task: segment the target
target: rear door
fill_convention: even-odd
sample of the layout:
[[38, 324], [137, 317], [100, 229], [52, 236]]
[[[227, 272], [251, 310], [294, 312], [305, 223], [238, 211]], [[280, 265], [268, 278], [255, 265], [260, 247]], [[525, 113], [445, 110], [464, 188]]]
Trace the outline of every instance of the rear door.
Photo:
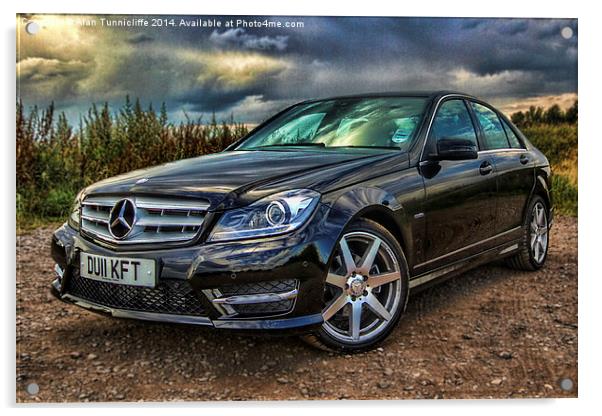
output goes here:
[[[417, 266], [419, 272], [427, 271], [473, 254], [481, 249], [481, 242], [492, 236], [494, 232], [495, 217], [496, 171], [491, 155], [486, 153], [479, 153], [478, 159], [471, 160], [426, 162], [421, 164], [421, 173], [424, 179], [426, 193], [425, 212], [427, 238], [425, 246], [425, 262]], [[464, 99], [447, 99], [439, 106], [431, 127], [426, 148], [426, 154], [436, 148], [436, 142], [444, 138], [462, 138], [478, 143], [474, 121]]]
[[[495, 233], [500, 234], [510, 231], [522, 225], [524, 210], [533, 186], [534, 177], [533, 160], [510, 125], [492, 109], [482, 104], [475, 102], [470, 102], [480, 129], [485, 153], [489, 154], [495, 165], [497, 172], [496, 218]], [[501, 236], [500, 240], [511, 238], [513, 236]]]

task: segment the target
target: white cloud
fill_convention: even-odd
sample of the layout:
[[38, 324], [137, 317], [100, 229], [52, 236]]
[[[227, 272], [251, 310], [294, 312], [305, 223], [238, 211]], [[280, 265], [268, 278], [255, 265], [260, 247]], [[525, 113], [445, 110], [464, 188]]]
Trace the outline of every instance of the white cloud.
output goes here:
[[283, 51], [287, 48], [288, 36], [281, 35], [273, 37], [265, 36], [260, 37], [246, 33], [244, 29], [240, 28], [230, 29], [220, 33], [216, 30], [211, 33], [209, 40], [215, 45], [222, 48], [237, 47], [245, 49], [266, 50], [272, 50]]

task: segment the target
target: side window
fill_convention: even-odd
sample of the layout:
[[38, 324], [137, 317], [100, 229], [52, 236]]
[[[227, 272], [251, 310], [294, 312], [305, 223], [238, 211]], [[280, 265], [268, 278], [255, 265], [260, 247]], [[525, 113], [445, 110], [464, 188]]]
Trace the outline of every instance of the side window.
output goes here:
[[507, 137], [511, 147], [514, 148], [523, 148], [523, 147], [520, 141], [510, 126], [502, 119], [503, 126], [505, 130]]
[[485, 145], [488, 150], [510, 148], [509, 143], [504, 130], [496, 113], [490, 109], [482, 105], [473, 102], [471, 104], [483, 132]]
[[435, 117], [431, 130], [431, 136], [437, 141], [446, 138], [460, 138], [472, 141], [477, 146], [477, 138], [472, 120], [465, 104], [463, 100], [450, 100], [444, 102], [439, 108]]

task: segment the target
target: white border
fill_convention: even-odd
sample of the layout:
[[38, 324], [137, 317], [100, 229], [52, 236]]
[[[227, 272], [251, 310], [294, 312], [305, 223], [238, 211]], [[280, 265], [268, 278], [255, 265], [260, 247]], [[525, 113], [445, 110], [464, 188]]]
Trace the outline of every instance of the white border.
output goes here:
[[[4, 301], [2, 348], [0, 374], [2, 405], [14, 407], [15, 391], [15, 353], [14, 338], [15, 296], [14, 273], [15, 269], [14, 208], [14, 169], [15, 25], [16, 12], [158, 14], [226, 14], [412, 16], [547, 17], [579, 18], [580, 153], [579, 302], [579, 399], [535, 400], [482, 400], [379, 402], [318, 402], [196, 403], [170, 405], [149, 405], [127, 406], [128, 412], [152, 415], [176, 411], [180, 414], [198, 414], [202, 412], [216, 412], [239, 415], [241, 411], [266, 414], [306, 414], [318, 410], [331, 412], [340, 410], [363, 412], [370, 411], [426, 413], [505, 415], [509, 412], [535, 411], [562, 415], [586, 412], [599, 403], [600, 371], [600, 309], [601, 277], [595, 259], [600, 242], [599, 198], [600, 192], [598, 155], [602, 154], [600, 130], [595, 128], [601, 106], [596, 101], [601, 94], [599, 85], [601, 24], [594, 2], [582, 3], [552, 0], [544, 2], [529, 2], [522, 0], [507, 0], [503, 2], [473, 2], [461, 0], [447, 1], [398, 2], [374, 0], [367, 2], [308, 0], [293, 3], [284, 1], [236, 0], [203, 3], [195, 1], [179, 2], [155, 2], [131, 0], [105, 0], [95, 3], [62, 1], [22, 0], [18, 2], [3, 2], [2, 76], [4, 97], [1, 101], [1, 125], [5, 134], [2, 154], [4, 158], [2, 184], [4, 203], [0, 205], [0, 217], [4, 234], [1, 263], [6, 269], [2, 276]], [[53, 405], [43, 411], [49, 414], [69, 414], [85, 412], [91, 415], [105, 415], [107, 410], [100, 406], [71, 405], [66, 410]], [[34, 406], [18, 406], [27, 413], [42, 410]], [[107, 407], [122, 408], [124, 404], [114, 404]]]

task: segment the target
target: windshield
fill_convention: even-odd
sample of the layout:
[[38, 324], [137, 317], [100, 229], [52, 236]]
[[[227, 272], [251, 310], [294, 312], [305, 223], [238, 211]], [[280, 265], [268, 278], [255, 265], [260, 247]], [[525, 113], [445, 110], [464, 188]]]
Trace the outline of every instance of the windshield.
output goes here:
[[259, 150], [276, 147], [355, 148], [375, 148], [404, 150], [408, 149], [422, 116], [427, 99], [423, 97], [381, 97], [377, 98], [347, 98], [309, 103], [295, 106], [252, 134], [238, 146], [236, 150]]

